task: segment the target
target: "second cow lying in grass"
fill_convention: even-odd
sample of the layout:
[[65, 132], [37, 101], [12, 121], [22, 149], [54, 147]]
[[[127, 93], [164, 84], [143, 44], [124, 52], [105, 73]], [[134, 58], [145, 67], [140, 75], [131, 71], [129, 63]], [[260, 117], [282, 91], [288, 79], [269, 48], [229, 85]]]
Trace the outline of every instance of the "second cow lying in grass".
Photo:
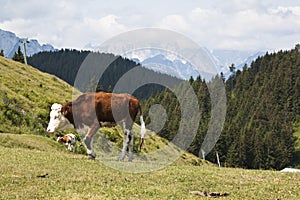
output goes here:
[[57, 142], [60, 143], [65, 144], [67, 147], [69, 151], [71, 151], [75, 152], [76, 144], [76, 136], [73, 134], [68, 134], [57, 138]]

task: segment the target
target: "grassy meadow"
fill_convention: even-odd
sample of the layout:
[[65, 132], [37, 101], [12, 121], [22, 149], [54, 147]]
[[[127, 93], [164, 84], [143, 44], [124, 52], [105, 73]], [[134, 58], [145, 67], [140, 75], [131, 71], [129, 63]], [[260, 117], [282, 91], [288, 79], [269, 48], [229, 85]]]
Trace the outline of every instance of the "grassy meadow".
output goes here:
[[[219, 199], [268, 199], [272, 200], [279, 199], [300, 199], [300, 173], [284, 173], [276, 171], [251, 170], [227, 168], [219, 168], [192, 155], [178, 150], [175, 152], [183, 154], [168, 166], [151, 172], [137, 173], [130, 173], [112, 169], [98, 159], [94, 160], [87, 160], [86, 155], [67, 151], [64, 145], [56, 143], [54, 135], [49, 135], [45, 131], [51, 104], [55, 102], [64, 103], [71, 100], [73, 88], [54, 76], [43, 73], [31, 67], [0, 57], [0, 121], [0, 199], [110, 199], [209, 199], [189, 193], [193, 191], [201, 191], [226, 193], [230, 195]], [[148, 136], [142, 154], [154, 152], [164, 148], [168, 142], [148, 131]], [[102, 132], [106, 138], [114, 141], [116, 147], [120, 148], [122, 144], [122, 137], [119, 129], [102, 128]], [[136, 159], [132, 163], [124, 162], [115, 162], [114, 164], [126, 168], [136, 167], [145, 164]], [[135, 124], [133, 131], [137, 136], [139, 127]], [[299, 125], [297, 129], [295, 135], [299, 134]], [[156, 158], [160, 161], [161, 157]]]
[[[276, 171], [251, 170], [227, 168], [219, 168], [215, 166], [207, 164], [196, 166], [175, 163], [160, 170], [146, 173], [127, 173], [112, 169], [106, 166], [98, 160], [87, 160], [85, 155], [68, 152], [64, 146], [57, 143], [51, 139], [43, 136], [29, 135], [23, 134], [19, 135], [2, 133], [0, 136], [0, 155], [1, 159], [0, 166], [1, 171], [0, 178], [0, 199], [206, 199], [209, 197], [201, 197], [190, 193], [190, 191], [201, 191], [227, 193], [230, 195], [219, 198], [224, 199], [299, 199], [300, 195], [299, 185], [300, 179], [300, 173], [284, 173]], [[130, 167], [127, 162], [120, 162], [120, 165], [126, 165]], [[43, 178], [38, 176], [46, 176]]]

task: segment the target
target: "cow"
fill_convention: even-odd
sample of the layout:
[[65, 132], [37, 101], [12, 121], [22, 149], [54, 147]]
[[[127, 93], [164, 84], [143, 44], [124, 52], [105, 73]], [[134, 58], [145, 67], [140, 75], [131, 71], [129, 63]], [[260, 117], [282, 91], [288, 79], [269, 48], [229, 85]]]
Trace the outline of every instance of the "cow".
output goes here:
[[[62, 143], [66, 145], [68, 150], [71, 151], [73, 151], [75, 154], [76, 142], [76, 136], [73, 134], [67, 134], [63, 136], [57, 138], [57, 142], [60, 143]], [[73, 149], [72, 147], [73, 145]]]
[[141, 150], [146, 132], [145, 125], [143, 118], [142, 111], [139, 101], [134, 97], [128, 94], [120, 94], [100, 92], [92, 92], [80, 95], [77, 99], [72, 102], [67, 103], [63, 105], [55, 103], [51, 106], [50, 119], [47, 129], [48, 132], [53, 132], [66, 129], [75, 128], [77, 132], [86, 134], [83, 140], [84, 141], [89, 159], [95, 159], [96, 155], [93, 149], [91, 142], [94, 135], [103, 124], [113, 124], [120, 125], [124, 134], [123, 147], [118, 161], [123, 161], [128, 147], [128, 160], [132, 162], [133, 156], [133, 142], [134, 138], [131, 132], [133, 124], [137, 114], [139, 111], [141, 125], [139, 147], [138, 149]]

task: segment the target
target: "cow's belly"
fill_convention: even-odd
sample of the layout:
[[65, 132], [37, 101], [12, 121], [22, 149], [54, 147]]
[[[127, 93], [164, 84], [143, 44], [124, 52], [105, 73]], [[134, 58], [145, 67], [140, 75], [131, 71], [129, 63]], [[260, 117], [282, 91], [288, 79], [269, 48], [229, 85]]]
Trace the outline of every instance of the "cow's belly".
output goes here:
[[84, 134], [88, 133], [88, 132], [90, 128], [90, 127], [84, 124], [82, 124], [84, 125], [79, 128], [76, 128], [76, 132], [80, 134], [80, 135], [84, 135]]

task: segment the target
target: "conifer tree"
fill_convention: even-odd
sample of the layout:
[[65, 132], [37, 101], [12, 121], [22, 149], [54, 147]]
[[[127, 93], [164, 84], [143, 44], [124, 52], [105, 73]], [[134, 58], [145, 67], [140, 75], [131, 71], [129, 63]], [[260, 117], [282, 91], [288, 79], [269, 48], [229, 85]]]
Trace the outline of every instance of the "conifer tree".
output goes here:
[[19, 62], [24, 63], [24, 57], [20, 47], [19, 45], [17, 52], [15, 52], [13, 58], [12, 56], [12, 60]]

